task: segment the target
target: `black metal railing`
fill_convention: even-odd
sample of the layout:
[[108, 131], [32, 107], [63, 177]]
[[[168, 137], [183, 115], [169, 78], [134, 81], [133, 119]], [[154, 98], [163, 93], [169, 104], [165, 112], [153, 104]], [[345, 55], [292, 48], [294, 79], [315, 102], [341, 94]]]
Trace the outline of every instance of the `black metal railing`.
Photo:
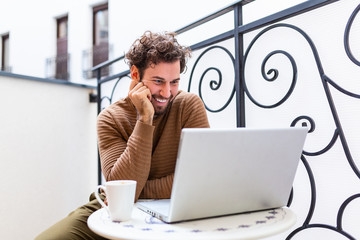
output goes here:
[[[286, 50], [277, 49], [269, 52], [262, 61], [260, 69], [262, 78], [269, 83], [275, 82], [279, 77], [279, 70], [275, 68], [266, 69], [270, 60], [276, 56], [283, 56], [287, 61], [291, 69], [291, 74], [289, 87], [281, 98], [274, 102], [267, 104], [259, 101], [250, 88], [247, 76], [247, 65], [251, 54], [256, 45], [265, 34], [284, 29], [293, 33], [304, 42], [310, 50], [310, 55], [314, 62], [314, 67], [319, 79], [319, 84], [326, 98], [324, 101], [329, 109], [330, 117], [326, 119], [334, 124], [334, 129], [330, 130], [330, 138], [323, 148], [311, 151], [304, 149], [301, 160], [310, 184], [310, 198], [306, 216], [301, 226], [294, 229], [285, 239], [291, 239], [302, 232], [314, 228], [334, 232], [344, 238], [354, 240], [355, 236], [343, 227], [344, 213], [350, 203], [360, 199], [360, 191], [347, 195], [339, 206], [335, 206], [336, 218], [331, 221], [337, 224], [313, 223], [313, 218], [317, 204], [318, 187], [312, 165], [308, 159], [325, 155], [328, 151], [333, 150], [336, 144], [340, 145], [344, 154], [344, 158], [340, 163], [350, 167], [356, 181], [360, 180], [360, 172], [356, 162], [350, 150], [336, 106], [333, 99], [335, 91], [353, 99], [360, 99], [360, 95], [343, 88], [335, 80], [325, 73], [322, 60], [316, 45], [308, 33], [301, 28], [292, 24], [280, 22], [299, 15], [316, 10], [338, 1], [336, 0], [310, 0], [274, 14], [247, 24], [243, 24], [242, 16], [243, 6], [253, 1], [238, 1], [174, 32], [181, 34], [230, 12], [234, 12], [234, 29], [221, 33], [191, 46], [192, 51], [201, 51], [191, 68], [189, 80], [188, 91], [191, 91], [193, 82], [198, 83], [198, 92], [209, 112], [216, 113], [221, 112], [228, 107], [231, 102], [235, 100], [236, 108], [236, 127], [245, 127], [250, 123], [246, 121], [246, 106], [251, 104], [257, 109], [267, 111], [281, 107], [294, 95], [294, 91], [299, 83], [299, 63], [293, 55]], [[199, 79], [194, 80], [194, 72], [204, 55], [211, 51], [222, 51], [229, 57], [234, 73], [233, 86], [223, 106], [215, 109], [207, 105], [202, 93], [203, 81], [208, 72], [214, 72], [218, 78], [210, 81], [209, 87], [211, 91], [217, 91], [222, 85], [224, 81], [222, 71], [216, 67], [210, 66], [204, 70]], [[128, 70], [102, 78], [103, 69], [125, 58], [121, 56], [115, 59], [100, 64], [92, 69], [97, 73], [98, 89], [98, 113], [102, 110], [105, 101], [109, 104], [115, 100], [114, 92], [120, 81], [130, 78]], [[347, 24], [344, 28], [344, 48], [347, 56], [355, 65], [360, 66], [360, 60], [355, 57], [349, 42], [349, 37], [355, 17], [360, 17], [360, 4], [358, 4], [348, 18]], [[292, 119], [287, 126], [307, 126], [309, 135], [316, 133], [316, 122], [311, 115], [301, 115], [288, 116]], [[102, 96], [102, 85], [114, 81], [111, 93], [106, 96]], [[234, 46], [233, 52], [219, 44], [227, 40], [233, 40]], [[244, 36], [248, 33], [255, 33], [246, 48], [244, 42]], [[101, 172], [99, 166], [99, 183], [101, 180]]]
[[[86, 79], [96, 78], [97, 77], [96, 72], [92, 71], [93, 67], [98, 65], [103, 62], [107, 61], [112, 51], [111, 50], [111, 45], [107, 44], [103, 44], [99, 45], [96, 45], [89, 49], [83, 51], [82, 57], [82, 61], [83, 77]], [[103, 68], [102, 67], [101, 75], [102, 77], [107, 76], [109, 76], [111, 69], [111, 65], [109, 65]]]
[[0, 71], [11, 72], [12, 71], [12, 67], [10, 66], [1, 66], [0, 69]]
[[56, 57], [48, 58], [46, 60], [46, 78], [52, 78], [65, 80], [69, 80], [70, 76], [70, 54], [63, 54], [61, 55], [57, 55]]

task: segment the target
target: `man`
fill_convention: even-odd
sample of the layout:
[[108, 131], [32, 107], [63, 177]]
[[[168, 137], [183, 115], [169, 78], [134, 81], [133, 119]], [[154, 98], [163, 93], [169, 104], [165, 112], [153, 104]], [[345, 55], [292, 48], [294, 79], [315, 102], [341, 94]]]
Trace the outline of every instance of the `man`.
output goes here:
[[[180, 73], [184, 71], [187, 59], [190, 55], [190, 51], [179, 44], [173, 33], [157, 34], [145, 32], [143, 36], [136, 40], [126, 55], [130, 67], [132, 80], [129, 92], [127, 97], [116, 102], [108, 107], [100, 113], [97, 124], [99, 149], [103, 175], [107, 181], [125, 179], [137, 180], [136, 198], [170, 198], [181, 128], [209, 127], [206, 112], [203, 104], [199, 97], [194, 94], [184, 92], [179, 90]], [[70, 215], [41, 234], [37, 239], [103, 239], [88, 228], [86, 222], [88, 217], [101, 206], [92, 194], [90, 198], [90, 202], [74, 211]]]

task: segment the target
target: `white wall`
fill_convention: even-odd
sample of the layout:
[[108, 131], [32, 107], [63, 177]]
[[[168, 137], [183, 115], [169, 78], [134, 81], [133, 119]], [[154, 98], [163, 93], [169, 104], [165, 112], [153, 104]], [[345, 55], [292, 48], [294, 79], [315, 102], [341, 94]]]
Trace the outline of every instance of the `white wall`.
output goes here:
[[1, 108], [0, 131], [0, 190], [2, 197], [0, 208], [0, 239], [11, 239], [18, 240], [33, 239], [36, 235], [64, 217], [77, 207], [87, 202], [89, 196], [94, 190], [97, 184], [97, 153], [96, 130], [96, 118], [97, 114], [96, 103], [89, 103], [89, 94], [94, 89], [74, 86], [42, 82], [0, 75], [0, 104]]
[[42, 0], [35, 0], [31, 1], [21, 0], [10, 1], [0, 0], [0, 35], [7, 32], [10, 32], [10, 65], [13, 73], [41, 77], [45, 77], [46, 72], [45, 65], [46, 58], [51, 58], [56, 56], [56, 19], [62, 16], [68, 15], [69, 26], [68, 27], [68, 52], [71, 54], [70, 59], [70, 77], [73, 82], [89, 84], [96, 84], [92, 81], [84, 80], [82, 76], [82, 52], [91, 48], [92, 44], [92, 6], [104, 2], [103, 0], [83, 0], [79, 1], [63, 0], [65, 1], [55, 0], [50, 1]]

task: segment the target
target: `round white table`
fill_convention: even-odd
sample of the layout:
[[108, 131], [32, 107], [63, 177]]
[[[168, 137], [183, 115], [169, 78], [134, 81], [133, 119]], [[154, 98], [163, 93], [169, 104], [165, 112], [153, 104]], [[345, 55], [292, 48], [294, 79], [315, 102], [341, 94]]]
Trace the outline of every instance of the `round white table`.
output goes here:
[[189, 240], [193, 239], [200, 240], [219, 240], [223, 239], [230, 240], [258, 239], [280, 233], [287, 230], [295, 224], [296, 220], [296, 216], [290, 209], [285, 207], [271, 210], [249, 213], [199, 220], [168, 224], [161, 221], [142, 211], [135, 206], [134, 207], [131, 220], [123, 222], [112, 222], [109, 217], [107, 211], [103, 208], [93, 213], [88, 219], [88, 225], [90, 229], [99, 235], [111, 239], [151, 240]]

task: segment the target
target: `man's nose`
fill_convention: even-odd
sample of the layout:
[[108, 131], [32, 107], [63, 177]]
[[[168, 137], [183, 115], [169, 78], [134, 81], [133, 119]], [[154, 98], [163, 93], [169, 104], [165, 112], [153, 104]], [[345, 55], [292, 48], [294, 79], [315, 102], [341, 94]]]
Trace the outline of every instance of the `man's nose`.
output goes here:
[[165, 98], [169, 98], [171, 95], [170, 85], [171, 84], [167, 83], [163, 85], [161, 91], [160, 90], [160, 95]]

